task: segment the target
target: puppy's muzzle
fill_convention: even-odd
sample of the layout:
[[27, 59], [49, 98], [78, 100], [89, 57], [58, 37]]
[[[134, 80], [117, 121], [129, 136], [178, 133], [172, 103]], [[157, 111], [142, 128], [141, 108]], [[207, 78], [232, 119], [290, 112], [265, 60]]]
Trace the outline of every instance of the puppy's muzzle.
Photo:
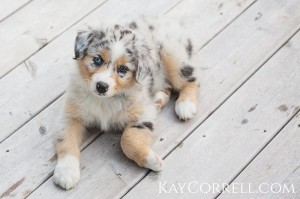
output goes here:
[[96, 88], [99, 94], [105, 94], [107, 92], [109, 85], [106, 83], [102, 82], [98, 82], [96, 85]]

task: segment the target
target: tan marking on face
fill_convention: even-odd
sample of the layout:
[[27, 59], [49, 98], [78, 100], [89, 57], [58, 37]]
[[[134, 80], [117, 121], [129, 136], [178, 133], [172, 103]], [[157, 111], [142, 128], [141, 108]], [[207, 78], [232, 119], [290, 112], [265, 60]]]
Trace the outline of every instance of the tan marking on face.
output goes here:
[[116, 92], [119, 92], [126, 88], [128, 88], [134, 85], [135, 83], [135, 81], [133, 73], [134, 72], [128, 71], [127, 72], [123, 78], [118, 75], [116, 71], [113, 75], [113, 79], [114, 78], [116, 82], [115, 89]]
[[89, 63], [92, 63], [93, 61], [93, 57], [87, 55], [82, 58], [82, 59], [77, 61], [79, 69], [81, 76], [85, 81], [88, 84], [90, 84], [92, 80], [92, 76], [96, 73], [100, 73], [105, 71], [106, 69], [107, 71], [107, 67], [103, 67], [104, 65], [100, 66], [102, 67], [96, 67], [90, 68], [86, 65]]
[[88, 83], [90, 82], [91, 77], [93, 74], [93, 72], [89, 71], [89, 70], [85, 63], [90, 60], [92, 59], [88, 56], [86, 56], [82, 59], [77, 61], [77, 62], [79, 69], [81, 75], [84, 80]]
[[111, 58], [110, 55], [109, 51], [105, 50], [100, 50], [99, 55], [101, 56], [105, 63], [109, 62]]
[[123, 133], [121, 139], [121, 147], [124, 153], [129, 159], [133, 160], [140, 166], [144, 167], [148, 159], [146, 159], [148, 155], [150, 150], [150, 146], [152, 142], [152, 137], [150, 134], [148, 129], [142, 129], [127, 127]]
[[116, 60], [115, 64], [118, 66], [125, 65], [126, 64], [128, 60], [126, 56], [124, 55], [122, 56]]

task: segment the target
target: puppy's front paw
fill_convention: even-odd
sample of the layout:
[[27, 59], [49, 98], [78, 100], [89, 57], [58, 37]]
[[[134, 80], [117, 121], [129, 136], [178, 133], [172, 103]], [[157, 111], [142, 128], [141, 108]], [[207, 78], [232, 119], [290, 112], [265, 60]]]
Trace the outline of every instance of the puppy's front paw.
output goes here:
[[157, 155], [152, 151], [151, 150], [146, 159], [146, 163], [145, 163], [144, 167], [148, 168], [154, 171], [161, 171], [163, 168], [163, 160]]
[[56, 184], [67, 190], [73, 188], [78, 182], [80, 178], [80, 173], [79, 160], [75, 157], [68, 155], [64, 157], [59, 159], [56, 167], [54, 173], [53, 179], [55, 184]]
[[176, 103], [175, 107], [175, 111], [178, 117], [182, 120], [186, 120], [190, 119], [195, 115], [196, 111], [196, 106], [194, 102], [188, 99], [184, 99], [183, 101], [177, 102]]

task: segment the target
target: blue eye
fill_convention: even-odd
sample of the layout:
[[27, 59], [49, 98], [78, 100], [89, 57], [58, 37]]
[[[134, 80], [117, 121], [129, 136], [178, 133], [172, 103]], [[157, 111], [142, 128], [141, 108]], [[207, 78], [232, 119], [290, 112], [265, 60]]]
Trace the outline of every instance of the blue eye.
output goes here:
[[95, 65], [97, 66], [101, 66], [103, 62], [103, 60], [99, 54], [96, 58], [95, 56], [93, 60]]
[[121, 65], [118, 69], [118, 73], [120, 73], [125, 74], [128, 70], [129, 69], [125, 66]]

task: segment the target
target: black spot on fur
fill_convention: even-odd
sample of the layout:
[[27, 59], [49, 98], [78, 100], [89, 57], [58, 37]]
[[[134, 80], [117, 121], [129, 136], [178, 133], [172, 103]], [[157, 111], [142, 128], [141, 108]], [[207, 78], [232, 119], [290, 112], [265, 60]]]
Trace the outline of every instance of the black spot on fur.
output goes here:
[[159, 45], [159, 56], [161, 60], [163, 59], [162, 54], [163, 49], [164, 47], [162, 43]]
[[188, 82], [195, 82], [196, 80], [196, 78], [194, 77], [190, 77], [192, 78], [188, 78]]
[[117, 31], [119, 29], [119, 25], [116, 24], [114, 27]]
[[133, 32], [130, 30], [125, 30], [124, 29], [123, 34], [131, 34]]
[[136, 23], [137, 22], [132, 21], [134, 22], [132, 22], [129, 24], [129, 28], [133, 29], [137, 29], [138, 27]]
[[105, 37], [105, 33], [102, 31], [97, 31], [96, 37], [100, 39], [101, 39]]
[[157, 67], [160, 68], [161, 68], [161, 64], [159, 63], [157, 63]]
[[134, 33], [131, 40], [134, 41], [136, 40], [135, 34]]
[[132, 31], [130, 30], [124, 30], [120, 32], [121, 34], [120, 38], [118, 39], [120, 40], [125, 36], [123, 35], [132, 34]]
[[99, 44], [101, 47], [105, 46], [110, 42], [108, 40], [104, 40], [99, 43]]
[[188, 78], [193, 75], [193, 70], [194, 70], [192, 66], [188, 65], [184, 65], [182, 69], [181, 67], [181, 75], [182, 73], [183, 77]]
[[143, 122], [142, 124], [146, 127], [152, 131], [153, 131], [153, 123], [151, 122]]
[[193, 50], [193, 46], [190, 39], [188, 39], [187, 42], [186, 51], [188, 55], [189, 58], [193, 57], [192, 56]]
[[154, 26], [153, 25], [149, 25], [149, 27], [148, 27], [150, 31], [153, 31], [154, 30]]
[[153, 74], [151, 71], [150, 78], [151, 76], [149, 87], [148, 89], [150, 94], [151, 93], [153, 92], [154, 81]]
[[153, 123], [151, 122], [144, 122], [140, 124], [137, 124], [130, 127], [134, 128], [143, 129], [147, 128], [152, 131], [153, 131]]
[[130, 127], [134, 128], [143, 129], [145, 127], [142, 125], [134, 125]]
[[130, 55], [133, 55], [133, 53], [130, 49], [126, 48], [126, 52]]

